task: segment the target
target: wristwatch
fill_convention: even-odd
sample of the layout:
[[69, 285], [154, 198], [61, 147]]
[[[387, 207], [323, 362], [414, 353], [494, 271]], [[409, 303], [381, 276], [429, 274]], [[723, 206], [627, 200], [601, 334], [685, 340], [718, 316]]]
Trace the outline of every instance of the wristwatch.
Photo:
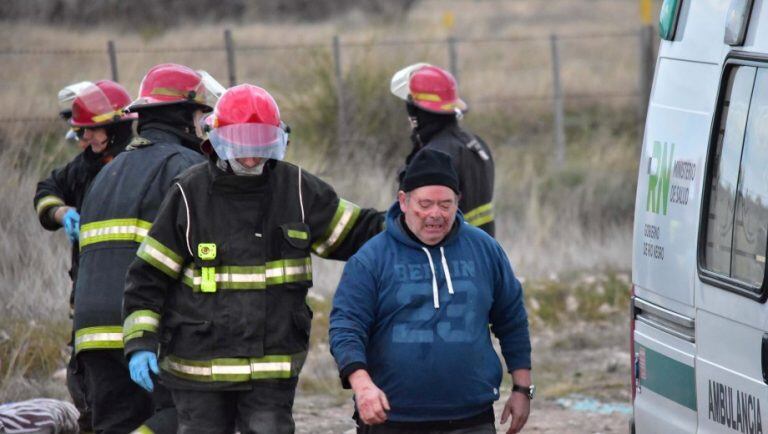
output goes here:
[[512, 390], [513, 392], [517, 392], [525, 394], [531, 401], [534, 398], [535, 394], [535, 385], [531, 385], [527, 387], [517, 385], [513, 385]]

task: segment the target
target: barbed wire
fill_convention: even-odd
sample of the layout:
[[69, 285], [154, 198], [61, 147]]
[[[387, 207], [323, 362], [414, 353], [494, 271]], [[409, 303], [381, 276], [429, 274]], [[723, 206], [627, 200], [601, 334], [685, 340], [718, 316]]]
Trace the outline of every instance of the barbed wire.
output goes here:
[[330, 45], [328, 44], [315, 43], [313, 44], [267, 44], [245, 45], [235, 45], [235, 51], [261, 51], [284, 50], [308, 50], [326, 48]]
[[[550, 35], [533, 35], [529, 36], [493, 37], [487, 37], [407, 39], [397, 39], [362, 41], [346, 40], [340, 39], [339, 44], [342, 48], [415, 45], [432, 45], [452, 43], [461, 44], [516, 43], [545, 42], [549, 40]], [[0, 48], [0, 55], [93, 55], [108, 54], [108, 49], [89, 48], [85, 49], [59, 48], [8, 48]], [[131, 47], [123, 48], [116, 46], [115, 53], [122, 54], [154, 54], [194, 52], [226, 51], [226, 46], [222, 46], [145, 48], [139, 47]], [[234, 51], [289, 50], [300, 50], [325, 48], [331, 46], [327, 43], [235, 45]], [[593, 33], [555, 34], [560, 41], [590, 39], [635, 37], [639, 35], [639, 30], [628, 31]]]
[[[527, 95], [519, 95], [503, 96], [491, 98], [479, 98], [469, 102], [476, 104], [488, 104], [492, 105], [513, 102], [536, 101], [550, 101], [554, 99], [554, 95], [548, 94], [543, 94], [539, 95], [533, 94]], [[579, 93], [565, 94], [561, 97], [565, 100], [594, 99], [628, 99], [639, 98], [640, 94], [636, 92], [632, 93], [621, 93], [598, 92], [594, 93]]]
[[[194, 47], [179, 47], [157, 48], [116, 48], [115, 53], [120, 54], [154, 54], [177, 53], [191, 53], [200, 52], [223, 51], [226, 49], [222, 46], [196, 46]], [[108, 50], [103, 50], [101, 54], [106, 54]]]
[[102, 55], [107, 53], [107, 49], [69, 49], [63, 48], [41, 49], [26, 49], [4, 48], [0, 50], [0, 55], [96, 55], [94, 54]]
[[6, 117], [0, 116], [0, 123], [35, 123], [62, 122], [60, 117], [27, 116], [29, 117]]

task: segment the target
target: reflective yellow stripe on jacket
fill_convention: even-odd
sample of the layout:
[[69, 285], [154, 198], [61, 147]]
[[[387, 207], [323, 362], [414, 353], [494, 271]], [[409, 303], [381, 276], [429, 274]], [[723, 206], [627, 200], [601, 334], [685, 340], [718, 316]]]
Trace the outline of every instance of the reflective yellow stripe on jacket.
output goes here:
[[[262, 265], [245, 266], [223, 265], [215, 267], [215, 278], [218, 289], [233, 290], [263, 290], [269, 286], [304, 281], [312, 281], [312, 265], [310, 256], [303, 258], [274, 260]], [[200, 291], [202, 280], [201, 271], [193, 264], [189, 264], [182, 269], [182, 257], [150, 236], [146, 236], [137, 252], [137, 256], [160, 271], [174, 279], [181, 277], [183, 283], [191, 288], [196, 292]]]
[[[286, 259], [268, 262], [264, 265], [250, 266], [221, 266], [215, 267], [216, 272], [215, 277], [218, 289], [239, 290], [262, 290], [270, 286], [296, 282], [312, 280], [312, 266], [310, 257], [295, 259]], [[202, 281], [200, 270], [193, 265], [189, 265], [184, 270], [182, 279], [184, 284], [192, 288], [194, 292], [199, 292]]]
[[47, 196], [43, 197], [37, 202], [36, 209], [38, 216], [42, 216], [46, 211], [52, 207], [57, 206], [61, 206], [65, 205], [64, 201], [60, 198], [52, 195]]
[[139, 243], [143, 241], [151, 227], [151, 223], [149, 222], [134, 218], [127, 219], [114, 219], [94, 222], [82, 225], [80, 229], [80, 248], [93, 244], [102, 242], [121, 241], [133, 241]]
[[133, 434], [154, 434], [155, 432], [149, 427], [145, 425], [142, 425], [130, 433]]
[[77, 330], [75, 334], [75, 353], [85, 350], [123, 349], [123, 328], [120, 326], [99, 326], [97, 327], [90, 327]]
[[128, 342], [129, 340], [143, 336], [144, 332], [148, 332], [157, 333], [159, 328], [160, 320], [160, 315], [150, 310], [139, 310], [133, 312], [125, 319], [122, 330], [124, 342]]
[[318, 255], [322, 257], [326, 257], [332, 253], [344, 240], [351, 229], [353, 228], [360, 213], [360, 207], [353, 203], [340, 198], [339, 204], [332, 220], [323, 236], [312, 245], [312, 250]]
[[176, 376], [194, 381], [207, 382], [219, 381], [228, 382], [242, 382], [261, 379], [273, 379], [290, 378], [298, 375], [306, 357], [306, 352], [289, 355], [269, 355], [257, 358], [219, 358], [210, 360], [198, 361], [188, 360], [169, 355], [162, 360], [160, 365], [162, 369]]
[[478, 227], [488, 223], [494, 220], [494, 216], [493, 203], [491, 202], [480, 206], [473, 209], [464, 214], [465, 221], [471, 225]]
[[179, 255], [150, 236], [146, 236], [142, 242], [137, 252], [137, 256], [164, 273], [174, 279], [178, 279], [182, 266], [182, 259]]

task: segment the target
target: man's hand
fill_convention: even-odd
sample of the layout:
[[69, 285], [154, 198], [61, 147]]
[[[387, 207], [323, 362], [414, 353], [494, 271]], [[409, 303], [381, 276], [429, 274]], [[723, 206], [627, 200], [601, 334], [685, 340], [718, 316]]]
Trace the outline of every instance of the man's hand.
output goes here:
[[367, 425], [373, 425], [382, 423], [387, 420], [387, 416], [386, 411], [391, 410], [385, 393], [374, 384], [366, 370], [360, 369], [349, 375], [349, 381], [354, 391], [356, 404], [359, 416], [363, 423]]
[[520, 432], [527, 421], [530, 411], [530, 400], [525, 394], [518, 392], [511, 392], [510, 396], [506, 402], [501, 417], [501, 424], [505, 424], [509, 418], [511, 421], [507, 434], [515, 434]]

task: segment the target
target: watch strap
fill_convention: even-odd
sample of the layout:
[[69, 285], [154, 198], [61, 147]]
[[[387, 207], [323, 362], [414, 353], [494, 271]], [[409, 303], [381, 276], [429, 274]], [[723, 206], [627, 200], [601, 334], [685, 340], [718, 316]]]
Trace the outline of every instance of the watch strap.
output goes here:
[[533, 398], [532, 393], [533, 386], [530, 386], [526, 387], [517, 385], [513, 385], [512, 390], [514, 392], [518, 392], [522, 393], [530, 399], [532, 399]]

